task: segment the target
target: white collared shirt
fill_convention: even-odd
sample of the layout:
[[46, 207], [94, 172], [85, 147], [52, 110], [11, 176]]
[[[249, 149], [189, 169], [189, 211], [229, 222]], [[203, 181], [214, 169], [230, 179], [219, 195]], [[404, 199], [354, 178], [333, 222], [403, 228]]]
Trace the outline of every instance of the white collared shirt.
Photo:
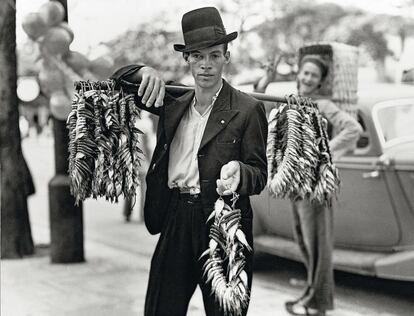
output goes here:
[[170, 147], [168, 174], [168, 184], [169, 188], [179, 188], [182, 190], [188, 191], [192, 194], [200, 193], [200, 182], [197, 155], [207, 122], [215, 102], [222, 88], [222, 84], [213, 98], [211, 103], [203, 114], [200, 114], [195, 107], [197, 101], [195, 96], [189, 108], [184, 114], [178, 126]]

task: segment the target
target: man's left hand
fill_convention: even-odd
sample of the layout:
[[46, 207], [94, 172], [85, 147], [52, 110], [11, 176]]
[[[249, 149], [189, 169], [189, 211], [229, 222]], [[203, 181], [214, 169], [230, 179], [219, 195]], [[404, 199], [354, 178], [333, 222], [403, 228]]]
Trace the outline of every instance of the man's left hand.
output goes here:
[[230, 195], [236, 191], [240, 182], [240, 165], [238, 161], [231, 161], [221, 167], [220, 179], [216, 180], [217, 186], [216, 192], [220, 195]]

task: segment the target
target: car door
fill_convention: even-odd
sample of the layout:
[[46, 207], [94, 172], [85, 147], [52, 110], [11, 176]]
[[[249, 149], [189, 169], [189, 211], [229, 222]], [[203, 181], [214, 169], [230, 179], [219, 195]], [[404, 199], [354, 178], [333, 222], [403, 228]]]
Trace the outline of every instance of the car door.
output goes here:
[[293, 239], [292, 222], [292, 217], [291, 202], [286, 199], [279, 199], [272, 196], [268, 188], [265, 188], [260, 195], [251, 196], [251, 201], [254, 212], [254, 231], [255, 235], [274, 235], [289, 239]]
[[337, 199], [334, 204], [335, 210], [335, 239], [336, 245], [358, 249], [371, 250], [391, 250], [392, 246], [398, 243], [400, 236], [400, 232], [398, 222], [389, 188], [390, 183], [395, 179], [395, 171], [387, 162], [382, 160], [380, 145], [369, 110], [360, 110], [358, 115], [361, 124], [364, 128], [364, 132], [353, 155], [345, 156], [336, 161], [341, 177], [341, 188]]

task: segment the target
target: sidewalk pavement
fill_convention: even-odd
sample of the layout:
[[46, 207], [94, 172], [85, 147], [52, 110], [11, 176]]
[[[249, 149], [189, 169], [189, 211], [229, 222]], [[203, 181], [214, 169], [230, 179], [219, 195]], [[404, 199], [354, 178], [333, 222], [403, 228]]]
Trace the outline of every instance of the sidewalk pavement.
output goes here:
[[[1, 260], [1, 316], [130, 316], [143, 315], [143, 311], [150, 259], [158, 237], [149, 235], [143, 224], [137, 221], [138, 211], [134, 211], [131, 223], [124, 223], [122, 216], [122, 204], [111, 204], [104, 201], [89, 200], [84, 203], [85, 263], [69, 264], [51, 264], [49, 254], [50, 233], [48, 219], [47, 181], [53, 176], [53, 156], [51, 139], [32, 140], [24, 141], [25, 154], [34, 177], [37, 191], [36, 195], [29, 199], [29, 205], [32, 233], [36, 246], [36, 255], [17, 260]], [[299, 289], [290, 289], [259, 278], [254, 279], [249, 315], [288, 315], [284, 310], [284, 302], [297, 296]], [[199, 316], [204, 315], [201, 293], [197, 290], [190, 304], [188, 316]], [[337, 302], [337, 309], [328, 315], [346, 316], [365, 315], [365, 313], [356, 312], [352, 306]]]

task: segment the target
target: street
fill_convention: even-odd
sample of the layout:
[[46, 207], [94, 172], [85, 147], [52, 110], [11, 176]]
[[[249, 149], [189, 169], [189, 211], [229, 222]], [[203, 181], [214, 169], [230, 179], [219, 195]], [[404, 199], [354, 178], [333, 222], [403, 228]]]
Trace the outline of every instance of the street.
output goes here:
[[[32, 136], [23, 140], [22, 144], [36, 187], [36, 194], [29, 198], [29, 207], [32, 233], [37, 249], [37, 255], [19, 260], [4, 260], [1, 264], [1, 316], [93, 315], [142, 315], [150, 261], [158, 236], [151, 236], [139, 219], [139, 212], [136, 208], [133, 213], [131, 222], [125, 224], [122, 214], [122, 204], [111, 204], [104, 201], [89, 200], [84, 203], [85, 263], [77, 264], [50, 264], [48, 245], [50, 241], [49, 231], [47, 183], [54, 174], [53, 147], [53, 139], [49, 136], [42, 135], [38, 138]], [[335, 272], [336, 286], [335, 309], [327, 315], [412, 315], [414, 310], [414, 283], [382, 280], [340, 272]], [[288, 315], [284, 308], [284, 302], [292, 299], [300, 294], [305, 271], [302, 264], [264, 254], [256, 254], [255, 269], [249, 315]], [[204, 315], [201, 293], [197, 291], [190, 304], [189, 315]]]

